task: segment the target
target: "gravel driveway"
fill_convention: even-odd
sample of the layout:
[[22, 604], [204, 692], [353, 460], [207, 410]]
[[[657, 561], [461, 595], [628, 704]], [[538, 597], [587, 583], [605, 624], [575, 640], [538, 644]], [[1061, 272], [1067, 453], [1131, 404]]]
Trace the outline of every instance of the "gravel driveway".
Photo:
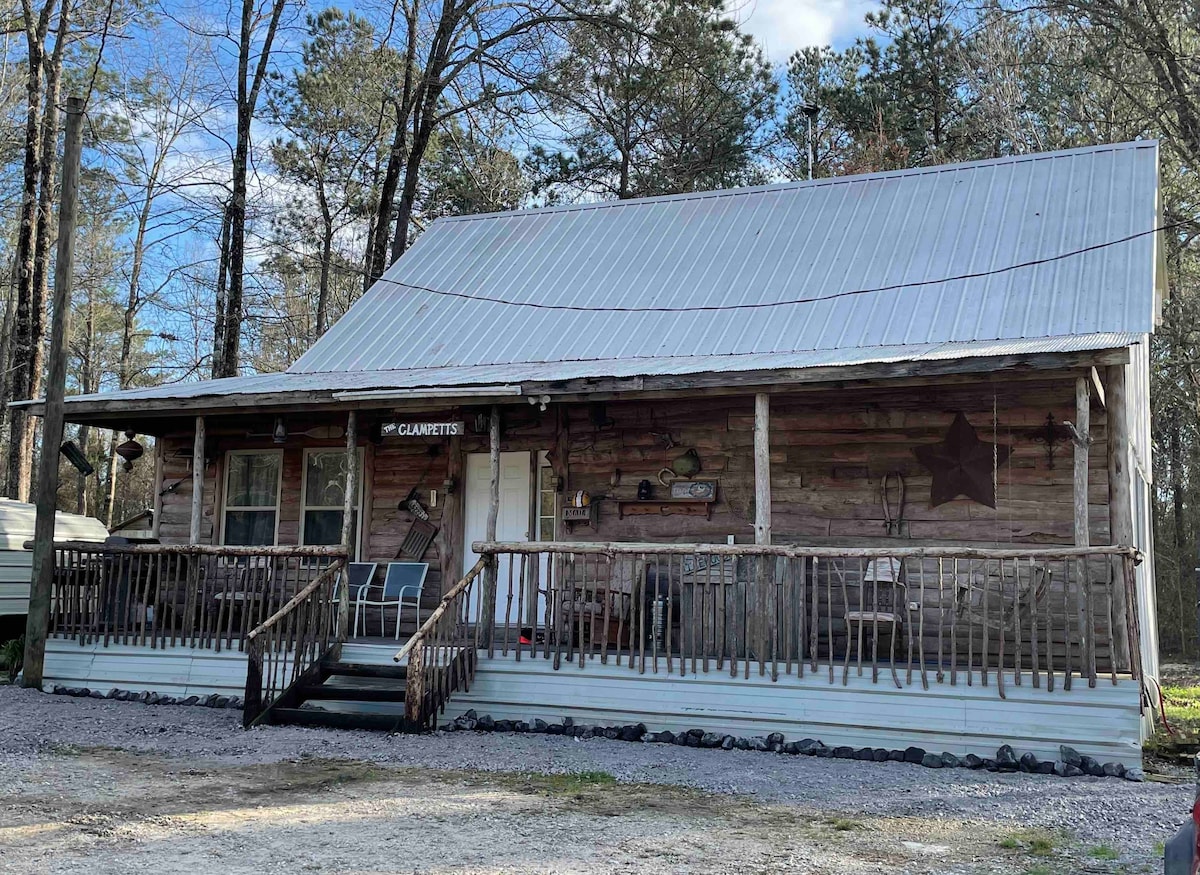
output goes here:
[[[36, 872], [155, 870], [189, 872], [281, 871], [654, 872], [1121, 872], [1158, 871], [1157, 845], [1175, 831], [1191, 803], [1191, 785], [929, 769], [902, 763], [875, 763], [550, 736], [462, 733], [408, 736], [284, 727], [241, 730], [239, 712], [62, 697], [0, 686], [0, 870]], [[400, 832], [418, 822], [424, 825], [399, 848], [390, 846]], [[242, 846], [241, 856], [220, 850]]]

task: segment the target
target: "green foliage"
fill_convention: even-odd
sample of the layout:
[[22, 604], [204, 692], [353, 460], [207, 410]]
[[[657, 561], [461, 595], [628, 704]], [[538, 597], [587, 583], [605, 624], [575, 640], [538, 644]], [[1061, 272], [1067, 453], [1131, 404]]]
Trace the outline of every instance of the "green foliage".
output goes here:
[[1060, 835], [1041, 829], [1022, 829], [1014, 832], [1001, 838], [998, 843], [1000, 847], [1009, 850], [1021, 850], [1028, 854], [1035, 856], [1051, 856], [1062, 839]]
[[592, 196], [623, 198], [726, 187], [757, 181], [762, 170], [759, 164], [778, 91], [770, 66], [755, 43], [731, 23], [720, 0], [623, 0], [595, 5], [595, 18], [575, 25], [568, 33], [566, 53], [537, 83], [547, 95], [553, 119], [562, 127], [561, 148], [534, 148], [528, 160], [536, 191], [549, 200], [586, 193]]

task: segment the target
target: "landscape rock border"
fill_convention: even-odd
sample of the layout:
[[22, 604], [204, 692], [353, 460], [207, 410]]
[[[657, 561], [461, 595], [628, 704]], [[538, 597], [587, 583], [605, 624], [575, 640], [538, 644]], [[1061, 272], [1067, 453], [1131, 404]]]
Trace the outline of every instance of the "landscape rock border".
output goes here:
[[937, 769], [952, 768], [1078, 777], [1082, 776], [1113, 777], [1138, 782], [1145, 781], [1145, 771], [1114, 762], [1102, 763], [1066, 745], [1060, 745], [1060, 758], [1056, 761], [1040, 760], [1031, 752], [1018, 756], [1010, 744], [1001, 745], [994, 758], [982, 758], [974, 754], [959, 756], [949, 752], [932, 752], [913, 746], [904, 749], [831, 747], [816, 739], [808, 738], [788, 742], [779, 731], [765, 736], [742, 737], [694, 728], [678, 733], [667, 731], [651, 732], [643, 723], [604, 726], [575, 723], [572, 717], [563, 717], [561, 723], [548, 723], [540, 718], [530, 721], [495, 719], [472, 709], [439, 728], [446, 732], [465, 731], [531, 733], [568, 736], [584, 740], [597, 737], [635, 742], [671, 744], [699, 748], [729, 750], [735, 749], [878, 762], [904, 762]]
[[105, 691], [80, 687], [67, 687], [55, 684], [51, 693], [79, 698], [89, 698], [136, 702], [152, 705], [180, 705], [216, 708], [244, 709], [244, 701], [241, 697], [212, 694], [201, 696], [195, 695], [184, 697], [177, 697], [146, 691], [132, 691], [115, 688]]
[[[972, 753], [961, 757], [949, 752], [935, 753], [913, 746], [904, 749], [831, 747], [812, 737], [789, 742], [779, 731], [765, 736], [742, 737], [694, 728], [678, 733], [667, 731], [652, 732], [642, 723], [605, 726], [575, 723], [572, 717], [563, 717], [561, 723], [549, 723], [539, 718], [531, 721], [496, 719], [471, 709], [439, 728], [444, 732], [468, 731], [525, 733], [568, 736], [584, 740], [599, 737], [630, 742], [659, 743], [708, 749], [739, 750], [857, 760], [867, 762], [905, 762], [935, 769], [950, 768], [1051, 775], [1068, 778], [1085, 776], [1121, 778], [1137, 782], [1145, 781], [1145, 771], [1114, 762], [1103, 763], [1066, 745], [1061, 745], [1059, 760], [1045, 761], [1028, 752], [1019, 757], [1009, 744], [1000, 745], [994, 758], [982, 758]], [[219, 695], [176, 697], [152, 692], [111, 689], [106, 692], [98, 689], [54, 685], [53, 694], [75, 697], [135, 702], [151, 705], [181, 705], [242, 710], [245, 701], [240, 697]]]

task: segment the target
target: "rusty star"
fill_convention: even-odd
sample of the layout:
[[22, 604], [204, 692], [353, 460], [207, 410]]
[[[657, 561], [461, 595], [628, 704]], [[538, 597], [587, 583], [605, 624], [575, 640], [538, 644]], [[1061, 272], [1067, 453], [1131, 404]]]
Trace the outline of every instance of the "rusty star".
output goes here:
[[1010, 446], [981, 441], [961, 410], [956, 416], [942, 443], [925, 445], [914, 448], [914, 452], [920, 462], [932, 473], [931, 506], [936, 507], [962, 495], [987, 506], [995, 509], [994, 469], [1005, 462], [1011, 454]]

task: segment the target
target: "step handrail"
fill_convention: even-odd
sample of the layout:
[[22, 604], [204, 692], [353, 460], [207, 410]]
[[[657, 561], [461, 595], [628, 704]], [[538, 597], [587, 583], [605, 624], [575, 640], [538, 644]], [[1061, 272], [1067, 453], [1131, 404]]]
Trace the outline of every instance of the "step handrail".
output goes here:
[[252, 641], [267, 631], [292, 612], [301, 603], [320, 587], [324, 585], [329, 577], [337, 573], [342, 566], [336, 563], [323, 571], [284, 605], [246, 635], [246, 641]]
[[[453, 693], [461, 689], [468, 689], [474, 677], [476, 662], [475, 642], [469, 640], [469, 609], [472, 586], [495, 560], [488, 557], [480, 557], [473, 567], [444, 595], [435, 609], [394, 658], [397, 663], [407, 657], [404, 724], [410, 732], [436, 728], [437, 715], [444, 710], [445, 704]], [[495, 584], [493, 576], [485, 577], [485, 586]]]
[[[244, 695], [243, 726], [249, 728], [264, 718], [274, 708], [294, 696], [294, 691], [313, 678], [324, 658], [339, 645], [335, 629], [337, 617], [337, 581], [345, 567], [345, 559], [338, 557], [284, 605], [247, 634], [247, 673]], [[321, 591], [328, 588], [328, 597]], [[288, 624], [282, 621], [293, 618]]]

